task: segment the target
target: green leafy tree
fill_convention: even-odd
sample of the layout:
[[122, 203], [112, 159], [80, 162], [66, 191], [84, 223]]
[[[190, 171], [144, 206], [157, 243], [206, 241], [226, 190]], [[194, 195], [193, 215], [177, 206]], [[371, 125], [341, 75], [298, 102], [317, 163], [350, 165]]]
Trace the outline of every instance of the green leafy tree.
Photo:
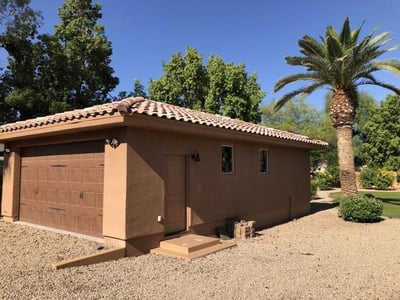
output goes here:
[[136, 79], [134, 80], [133, 91], [127, 92], [129, 91], [120, 91], [117, 96], [112, 100], [116, 101], [124, 98], [131, 97], [139, 97], [148, 98], [144, 87], [143, 84], [141, 84], [140, 80]]
[[42, 18], [41, 13], [32, 9], [29, 5], [31, 1], [29, 0], [0, 0], [0, 26], [9, 31], [16, 30], [16, 33], [22, 32], [24, 31], [32, 34], [32, 38], [36, 34]]
[[[261, 124], [270, 127], [283, 130], [308, 136], [310, 137], [322, 139], [317, 131], [322, 120], [321, 118], [322, 114], [314, 107], [307, 105], [302, 98], [297, 97], [281, 109], [277, 111], [275, 108], [276, 104], [275, 100], [271, 101], [269, 104], [261, 106]], [[313, 171], [318, 169], [321, 165], [325, 163], [323, 154], [321, 155], [322, 151], [316, 151], [311, 154], [311, 168]]]
[[334, 129], [331, 125], [328, 114], [324, 111], [320, 111], [314, 107], [307, 104], [303, 98], [297, 97], [279, 110], [275, 110], [276, 101], [273, 101], [267, 105], [261, 106], [262, 120], [262, 124], [271, 127], [304, 135], [314, 138], [323, 140], [329, 143], [327, 149], [319, 151], [311, 151], [311, 167], [312, 171], [317, 171], [321, 166], [336, 167], [337, 163], [336, 136]]
[[97, 24], [98, 19], [101, 18], [100, 5], [92, 6], [90, 1], [67, 0], [59, 10], [61, 22], [56, 28], [56, 35], [47, 34], [39, 35], [38, 30], [41, 23], [41, 13], [34, 11], [29, 7], [30, 0], [0, 0], [0, 21], [4, 29], [0, 36], [0, 45], [8, 54], [8, 64], [7, 69], [2, 75], [2, 91], [6, 91], [7, 95], [0, 95], [0, 100], [9, 107], [12, 114], [7, 117], [26, 119], [62, 111], [73, 108], [80, 108], [107, 101], [109, 97], [108, 93], [117, 85], [118, 79], [112, 76], [113, 70], [109, 65], [111, 53], [111, 45], [106, 39], [103, 26]]
[[141, 83], [140, 80], [136, 79], [134, 81], [134, 87], [133, 94], [131, 94], [135, 97], [140, 97], [147, 98], [147, 95], [144, 87]]
[[272, 127], [295, 133], [316, 137], [317, 129], [321, 121], [321, 112], [314, 107], [306, 104], [302, 98], [296, 98], [277, 112], [275, 108], [277, 101], [273, 101], [267, 105], [261, 106], [262, 120], [262, 124]]
[[369, 167], [376, 168], [387, 168], [390, 170], [396, 171], [400, 170], [400, 96], [396, 95], [388, 95], [385, 101], [381, 102], [380, 107], [375, 109], [369, 121], [367, 121], [364, 127], [365, 140], [361, 147], [362, 156]]
[[11, 93], [11, 90], [9, 86], [5, 83], [4, 79], [6, 76], [5, 72], [0, 75], [0, 125], [1, 125], [5, 123], [12, 122], [17, 120], [17, 113], [5, 100], [7, 96]]
[[260, 122], [260, 117], [259, 106], [265, 94], [257, 82], [257, 74], [248, 75], [243, 64], [235, 65], [232, 63], [225, 63], [220, 56], [210, 56], [204, 66], [202, 57], [195, 48], [188, 47], [184, 55], [179, 52], [172, 55], [171, 60], [163, 63], [164, 74], [159, 80], [150, 80], [149, 91], [151, 98], [181, 106], [209, 112], [253, 122]]
[[366, 84], [378, 85], [400, 94], [400, 90], [394, 86], [380, 81], [375, 78], [373, 73], [380, 70], [384, 70], [400, 75], [400, 62], [392, 59], [377, 61], [378, 57], [396, 48], [384, 48], [390, 40], [388, 31], [375, 36], [376, 30], [374, 30], [364, 38], [359, 39], [362, 26], [355, 30], [351, 30], [348, 17], [344, 23], [342, 29], [339, 33], [332, 27], [328, 26], [324, 37], [319, 41], [307, 35], [298, 41], [302, 56], [286, 56], [286, 61], [289, 65], [306, 67], [306, 72], [292, 75], [280, 79], [275, 85], [274, 90], [278, 91], [289, 84], [297, 82], [306, 82], [307, 84], [284, 95], [277, 103], [276, 109], [280, 108], [297, 95], [307, 95], [320, 88], [329, 87], [333, 93], [329, 106], [329, 113], [332, 124], [336, 128], [340, 182], [342, 190], [341, 199], [357, 194], [357, 190], [353, 149], [352, 144], [352, 129], [358, 104], [358, 86]]
[[63, 59], [67, 68], [60, 70], [63, 74], [57, 74], [57, 78], [62, 78], [64, 85], [63, 92], [62, 107], [69, 106], [72, 108], [80, 108], [108, 101], [110, 91], [112, 91], [119, 82], [118, 78], [113, 76], [114, 70], [110, 65], [112, 52], [111, 44], [106, 38], [103, 26], [97, 23], [102, 16], [100, 3], [92, 5], [92, 0], [66, 0], [64, 4], [59, 8], [59, 15], [61, 23], [56, 26], [55, 32], [55, 36], [61, 44], [62, 53], [64, 57], [58, 57], [58, 59]]
[[223, 62], [222, 58], [218, 56], [209, 56], [206, 67], [208, 78], [207, 84], [208, 84], [204, 107], [205, 111], [257, 123], [261, 120], [261, 114], [259, 108], [261, 101], [265, 95], [257, 81], [257, 77], [256, 72], [249, 76], [246, 71], [244, 64], [235, 65], [232, 63], [227, 63]]
[[363, 157], [362, 151], [361, 149], [367, 138], [365, 132], [365, 128], [366, 124], [370, 121], [374, 114], [376, 109], [376, 102], [374, 98], [370, 95], [364, 92], [360, 92], [358, 95], [359, 99], [358, 102], [359, 104], [356, 113], [355, 120], [353, 126], [353, 138], [352, 142], [354, 151], [355, 161], [355, 165], [357, 169], [367, 164]]
[[163, 62], [164, 75], [159, 80], [150, 80], [149, 91], [151, 98], [161, 101], [184, 107], [197, 109], [201, 110], [204, 105], [204, 100], [206, 93], [205, 89], [207, 82], [206, 70], [202, 63], [203, 58], [194, 48], [188, 47], [184, 55], [180, 52], [173, 54], [169, 62]]
[[[0, 36], [0, 45], [8, 54], [7, 59], [8, 63], [6, 71], [2, 75], [2, 92], [7, 94], [2, 94], [1, 101], [3, 101], [2, 107], [8, 107], [15, 112], [22, 118], [34, 117], [47, 112], [46, 106], [38, 96], [40, 92], [39, 76], [40, 70], [37, 66], [42, 52], [40, 46], [36, 41], [41, 21], [41, 16], [39, 12], [32, 10], [29, 6], [30, 0], [4, 0], [0, 2], [0, 20], [3, 30]], [[8, 117], [4, 116], [3, 122], [7, 121]]]

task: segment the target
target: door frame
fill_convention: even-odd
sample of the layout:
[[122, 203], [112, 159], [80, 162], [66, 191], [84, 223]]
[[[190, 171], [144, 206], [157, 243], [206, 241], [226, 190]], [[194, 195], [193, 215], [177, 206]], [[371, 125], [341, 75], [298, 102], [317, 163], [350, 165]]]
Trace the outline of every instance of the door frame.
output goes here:
[[[167, 179], [167, 175], [168, 169], [167, 163], [169, 157], [181, 157], [183, 160], [185, 165], [184, 166], [184, 191], [185, 195], [184, 200], [184, 213], [185, 215], [184, 220], [185, 224], [184, 228], [180, 231], [174, 232], [169, 232], [167, 233], [166, 229], [164, 232], [166, 236], [176, 234], [176, 233], [188, 231], [192, 221], [191, 214], [191, 209], [189, 205], [190, 198], [189, 193], [190, 189], [189, 188], [190, 177], [189, 179], [190, 169], [189, 170], [190, 163], [189, 156], [185, 153], [165, 153], [164, 157], [165, 172], [164, 170], [165, 177], [165, 182]], [[164, 192], [163, 211], [163, 215], [164, 221], [166, 216], [166, 208], [167, 188], [167, 184], [164, 184]]]

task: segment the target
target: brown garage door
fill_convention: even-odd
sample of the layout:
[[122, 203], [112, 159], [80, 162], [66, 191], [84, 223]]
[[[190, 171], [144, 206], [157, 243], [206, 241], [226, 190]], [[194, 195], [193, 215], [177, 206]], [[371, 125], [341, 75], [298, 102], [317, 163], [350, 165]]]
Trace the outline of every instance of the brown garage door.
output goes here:
[[21, 164], [20, 220], [28, 222], [93, 236], [102, 236], [103, 194], [104, 160], [104, 142], [86, 142], [79, 143], [32, 147], [22, 149]]

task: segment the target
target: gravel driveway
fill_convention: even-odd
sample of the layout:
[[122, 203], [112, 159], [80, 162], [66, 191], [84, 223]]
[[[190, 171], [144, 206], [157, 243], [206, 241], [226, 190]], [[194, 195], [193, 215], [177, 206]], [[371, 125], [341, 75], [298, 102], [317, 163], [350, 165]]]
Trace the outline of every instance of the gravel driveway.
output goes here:
[[373, 224], [358, 224], [346, 222], [337, 217], [336, 208], [331, 208], [288, 223], [261, 231], [258, 237], [245, 241], [239, 241], [237, 247], [191, 261], [184, 261], [152, 255], [146, 255], [84, 267], [78, 267], [54, 271], [50, 269], [50, 264], [62, 259], [95, 252], [99, 244], [95, 242], [41, 230], [19, 224], [0, 223], [0, 299], [7, 299], [400, 299], [400, 219], [389, 219]]

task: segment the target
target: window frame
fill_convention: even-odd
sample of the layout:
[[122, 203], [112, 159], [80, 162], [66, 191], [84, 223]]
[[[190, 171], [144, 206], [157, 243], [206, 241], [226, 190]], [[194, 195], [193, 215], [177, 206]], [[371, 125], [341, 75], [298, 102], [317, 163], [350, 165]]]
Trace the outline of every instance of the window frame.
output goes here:
[[[264, 174], [269, 174], [269, 153], [268, 149], [262, 148], [263, 149], [259, 149], [258, 161], [259, 165], [259, 173]], [[265, 163], [264, 169], [263, 167], [263, 163]], [[265, 159], [265, 162], [261, 161]], [[265, 158], [264, 156], [263, 154], [265, 154]]]
[[[235, 162], [234, 147], [231, 145], [221, 145], [220, 150], [221, 148], [221, 154], [220, 158], [221, 162], [221, 170], [222, 174], [226, 175], [230, 175], [235, 174]], [[224, 170], [224, 161], [223, 163], [224, 148], [228, 148], [232, 150], [230, 151], [231, 155], [230, 164], [231, 166], [231, 170], [227, 172], [225, 171]]]

